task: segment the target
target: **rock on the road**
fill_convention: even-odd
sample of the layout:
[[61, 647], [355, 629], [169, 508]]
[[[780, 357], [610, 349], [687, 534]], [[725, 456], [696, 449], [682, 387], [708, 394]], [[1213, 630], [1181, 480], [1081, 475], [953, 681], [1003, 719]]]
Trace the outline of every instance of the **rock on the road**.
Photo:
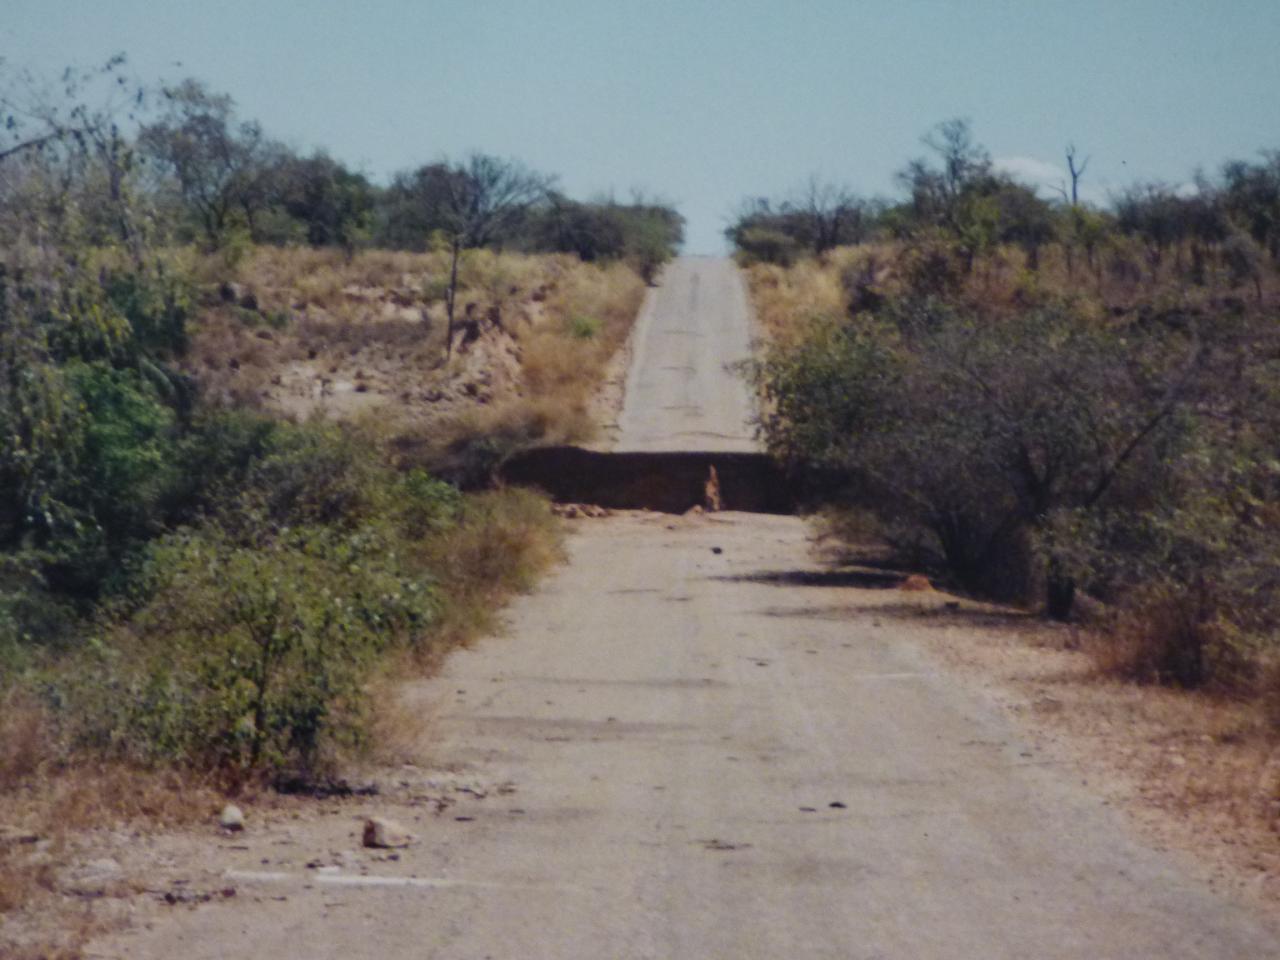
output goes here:
[[365, 822], [362, 835], [363, 845], [368, 848], [386, 849], [407, 847], [416, 839], [407, 828], [395, 821], [384, 817], [372, 817]]

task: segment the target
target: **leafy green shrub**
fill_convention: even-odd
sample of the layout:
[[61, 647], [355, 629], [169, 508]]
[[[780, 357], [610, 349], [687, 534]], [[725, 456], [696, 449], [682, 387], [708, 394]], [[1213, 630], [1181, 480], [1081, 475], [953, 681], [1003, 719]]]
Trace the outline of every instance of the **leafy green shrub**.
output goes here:
[[36, 665], [42, 653], [67, 647], [75, 637], [80, 623], [75, 606], [49, 589], [43, 572], [46, 559], [36, 551], [20, 551], [0, 555], [0, 689], [11, 679], [23, 675]]
[[257, 412], [237, 409], [204, 408], [198, 411], [177, 446], [176, 481], [171, 491], [168, 515], [172, 523], [189, 523], [236, 500], [243, 494], [254, 466], [272, 449], [277, 432], [288, 427]]
[[386, 469], [368, 445], [360, 443], [352, 433], [339, 425], [317, 421], [300, 426], [272, 431], [261, 459], [252, 464], [245, 479], [246, 495], [261, 509], [264, 519], [274, 527], [308, 524], [354, 526], [368, 518], [381, 507], [378, 499], [385, 491], [385, 483], [380, 481]]
[[[1062, 309], [1035, 310], [1006, 317], [978, 317], [967, 309], [932, 299], [892, 301], [878, 316], [815, 323], [804, 337], [776, 345], [751, 369], [772, 410], [763, 423], [772, 451], [788, 461], [843, 475], [857, 502], [891, 520], [908, 520], [931, 533], [948, 567], [965, 587], [1008, 599], [1024, 599], [1041, 570], [1064, 592], [1050, 598], [1069, 607], [1070, 591], [1066, 576], [1048, 538], [1029, 539], [1062, 511], [1103, 511], [1130, 478], [1151, 488], [1188, 436], [1204, 357], [1188, 334], [1167, 328], [1116, 330], [1086, 321]], [[1039, 562], [1031, 547], [1042, 547]]]
[[575, 315], [567, 323], [567, 334], [574, 339], [583, 340], [591, 340], [599, 334], [602, 324], [598, 319], [585, 315]]
[[174, 535], [157, 544], [151, 556], [152, 599], [119, 629], [101, 655], [109, 680], [98, 692], [99, 714], [81, 732], [82, 737], [141, 761], [176, 760], [239, 775], [262, 769], [311, 771], [323, 760], [325, 746], [349, 743], [360, 736], [363, 707], [361, 688], [377, 653], [409, 641], [438, 615], [438, 597], [427, 579], [406, 569], [389, 534], [368, 528], [346, 533], [304, 526], [253, 548], [241, 545], [214, 528]]
[[188, 344], [187, 328], [194, 302], [193, 286], [185, 273], [162, 260], [158, 260], [140, 269], [111, 269], [102, 271], [101, 280], [107, 302], [124, 317], [129, 326], [131, 350], [164, 357], [180, 355]]
[[454, 526], [462, 514], [464, 502], [462, 495], [455, 487], [419, 469], [413, 469], [400, 478], [395, 496], [394, 519], [405, 536], [412, 541], [443, 532]]

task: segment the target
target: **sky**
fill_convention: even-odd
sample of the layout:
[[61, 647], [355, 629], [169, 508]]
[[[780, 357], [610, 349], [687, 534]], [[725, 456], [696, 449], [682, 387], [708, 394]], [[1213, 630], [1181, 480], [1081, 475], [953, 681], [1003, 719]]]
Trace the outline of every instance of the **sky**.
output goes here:
[[1065, 176], [1063, 150], [1071, 142], [1090, 162], [1081, 191], [1094, 202], [1137, 180], [1187, 184], [1198, 167], [1213, 173], [1226, 160], [1280, 147], [1280, 8], [1278, 0], [794, 0], [790, 3], [719, 0], [293, 0], [0, 0], [0, 60], [49, 75], [123, 52], [139, 79], [170, 82], [192, 75], [235, 98], [242, 117], [259, 120], [270, 135], [303, 150], [322, 148], [381, 182], [399, 170], [476, 150], [519, 159], [536, 170], [559, 175], [562, 190], [580, 199], [609, 193], [626, 200], [636, 190], [674, 202], [688, 220], [686, 253], [721, 252], [725, 226], [746, 196], [784, 197], [814, 174], [867, 195], [895, 195], [894, 173], [926, 150], [920, 139], [939, 121], [963, 116], [1000, 166], [1040, 186], [1046, 197]]

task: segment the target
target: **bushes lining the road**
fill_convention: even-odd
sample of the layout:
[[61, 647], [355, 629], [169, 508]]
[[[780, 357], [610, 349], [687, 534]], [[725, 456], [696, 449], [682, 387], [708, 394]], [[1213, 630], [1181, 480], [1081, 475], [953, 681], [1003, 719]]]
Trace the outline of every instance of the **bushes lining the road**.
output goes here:
[[[776, 338], [750, 370], [766, 401], [763, 432], [775, 455], [822, 478], [828, 497], [872, 512], [899, 542], [967, 589], [1003, 599], [1044, 603], [1053, 615], [1068, 616], [1077, 589], [1108, 602], [1116, 618], [1107, 668], [1139, 679], [1249, 689], [1277, 651], [1280, 488], [1274, 443], [1280, 388], [1280, 327], [1268, 309], [1151, 308], [1110, 316], [1086, 298], [1045, 292], [1013, 309], [995, 308], [967, 295], [915, 290], [882, 286], [876, 308], [816, 316]], [[767, 283], [777, 268], [758, 268]]]
[[317, 423], [297, 427], [225, 413], [204, 425], [210, 436], [234, 436], [256, 448], [249, 454], [222, 451], [236, 467], [209, 482], [201, 518], [147, 543], [76, 648], [57, 657], [27, 659], [24, 670], [11, 669], [5, 686], [35, 691], [52, 732], [46, 762], [70, 760], [79, 750], [147, 766], [160, 762], [217, 772], [233, 781], [264, 772], [313, 773], [326, 767], [340, 749], [359, 745], [369, 713], [364, 691], [385, 653], [398, 648], [429, 660], [485, 625], [501, 595], [530, 585], [532, 576], [555, 555], [555, 526], [546, 502], [517, 491], [466, 496], [418, 471], [394, 471], [373, 439], [352, 429]]
[[[1074, 188], [1055, 204], [996, 168], [963, 121], [948, 121], [923, 138], [934, 158], [911, 161], [898, 176], [908, 195], [899, 201], [870, 203], [816, 180], [792, 201], [750, 204], [728, 234], [740, 250], [769, 342], [749, 371], [766, 402], [761, 431], [775, 455], [810, 478], [818, 495], [868, 517], [901, 551], [965, 588], [985, 595], [1040, 604], [1053, 616], [1068, 617], [1081, 590], [1104, 603], [1107, 621], [1091, 642], [1102, 670], [1134, 680], [1280, 695], [1280, 466], [1280, 301], [1277, 297], [1276, 202], [1280, 171], [1274, 151], [1257, 162], [1228, 162], [1218, 178], [1198, 176], [1194, 195], [1158, 185], [1134, 185], [1103, 210], [1080, 202]], [[761, 230], [783, 235], [770, 245], [757, 242]]]

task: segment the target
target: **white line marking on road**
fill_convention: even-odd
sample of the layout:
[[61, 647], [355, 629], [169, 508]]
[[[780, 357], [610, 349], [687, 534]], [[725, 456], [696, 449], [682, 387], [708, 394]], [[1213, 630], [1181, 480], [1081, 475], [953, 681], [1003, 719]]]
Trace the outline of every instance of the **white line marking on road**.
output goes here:
[[551, 889], [579, 892], [581, 888], [560, 884], [526, 883], [506, 883], [434, 878], [354, 875], [318, 871], [302, 874], [274, 871], [254, 871], [228, 870], [223, 874], [227, 879], [245, 882], [278, 882], [299, 881], [326, 885], [350, 887], [409, 887], [447, 889], [452, 888], [487, 889]]

